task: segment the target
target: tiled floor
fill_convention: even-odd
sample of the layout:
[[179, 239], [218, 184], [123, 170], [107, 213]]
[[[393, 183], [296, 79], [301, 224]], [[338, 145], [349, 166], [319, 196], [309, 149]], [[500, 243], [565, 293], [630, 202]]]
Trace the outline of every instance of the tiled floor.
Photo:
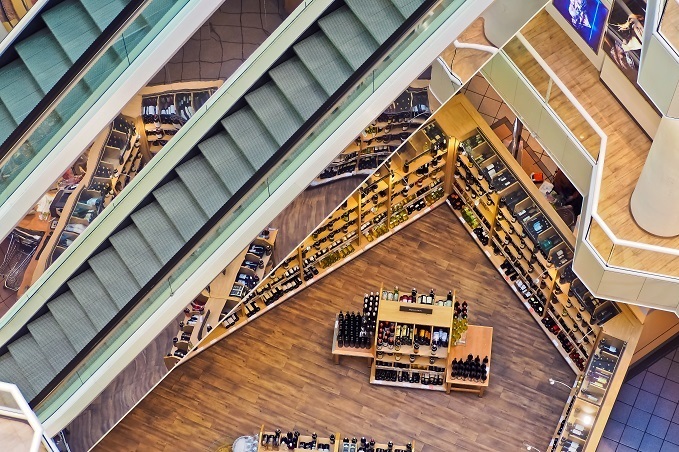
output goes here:
[[278, 26], [282, 21], [285, 14], [282, 7], [282, 0], [225, 0], [221, 6], [199, 30], [184, 45], [148, 84], [153, 85], [202, 80], [226, 80]]
[[653, 452], [679, 452], [679, 410], [677, 406], [679, 402], [679, 349], [676, 349], [624, 384], [619, 394], [596, 452], [625, 452], [630, 451]]

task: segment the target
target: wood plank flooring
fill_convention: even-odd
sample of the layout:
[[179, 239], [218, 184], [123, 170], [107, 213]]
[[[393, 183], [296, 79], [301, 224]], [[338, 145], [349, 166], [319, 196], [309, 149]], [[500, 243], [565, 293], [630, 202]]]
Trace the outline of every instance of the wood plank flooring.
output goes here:
[[[171, 372], [95, 449], [103, 451], [154, 450], [214, 450], [220, 443], [257, 431], [262, 423], [272, 427], [322, 432], [339, 431], [346, 436], [367, 436], [399, 442], [415, 439], [423, 452], [462, 450], [487, 451], [517, 451], [525, 441], [544, 450], [551, 437], [568, 394], [547, 382], [549, 377], [570, 383], [575, 377], [549, 341], [445, 204], [260, 318]], [[471, 324], [494, 326], [492, 381], [483, 399], [471, 394], [449, 394], [418, 390], [407, 390], [370, 385], [365, 361], [345, 357], [339, 366], [334, 365], [330, 354], [333, 319], [338, 310], [358, 310], [364, 293], [377, 290], [381, 285], [443, 290], [454, 288], [470, 303]]]

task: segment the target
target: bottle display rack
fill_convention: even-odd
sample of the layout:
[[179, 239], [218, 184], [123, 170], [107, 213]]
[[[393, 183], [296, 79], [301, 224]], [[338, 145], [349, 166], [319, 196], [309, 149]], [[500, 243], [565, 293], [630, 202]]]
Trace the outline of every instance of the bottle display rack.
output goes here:
[[458, 146], [452, 192], [447, 202], [470, 234], [548, 335], [575, 372], [584, 370], [600, 328], [592, 318], [597, 308], [608, 301], [595, 299], [577, 279], [571, 269], [574, 239], [571, 232], [549, 205], [525, 174], [512, 168], [511, 156], [505, 149], [493, 146], [483, 132], [477, 129]]
[[[141, 165], [136, 129], [133, 118], [120, 115], [109, 125], [101, 148], [96, 156], [91, 156], [88, 163], [94, 163], [94, 168], [88, 168], [85, 176], [69, 196], [75, 199], [66, 204], [61, 212], [59, 221], [52, 236], [57, 238], [50, 244], [51, 252], [45, 263], [45, 268], [49, 267], [75, 240], [110, 202], [115, 196], [115, 181], [119, 179], [121, 174], [134, 174], [140, 169]], [[128, 161], [138, 162], [134, 168], [128, 166]], [[91, 148], [90, 153], [95, 150]]]
[[406, 140], [417, 129], [431, 116], [428, 98], [428, 87], [407, 89], [374, 121], [326, 168], [319, 175], [310, 185], [314, 186], [319, 185], [347, 177], [362, 175], [369, 175]]
[[217, 88], [201, 88], [203, 89], [189, 90], [165, 91], [165, 92], [142, 96], [141, 106], [142, 110], [141, 118], [144, 125], [145, 136], [149, 146], [149, 151], [154, 155], [160, 151], [163, 147], [192, 116], [200, 108], [204, 105]]
[[433, 120], [410, 136], [389, 159], [384, 162], [294, 250], [251, 292], [243, 298], [242, 307], [246, 313], [245, 317], [228, 316], [220, 329], [216, 329], [208, 336], [207, 343], [211, 343], [233, 332], [244, 324], [283, 302], [303, 289], [399, 230], [444, 203], [452, 172], [450, 153], [454, 150], [456, 143], [450, 143]]
[[[273, 263], [271, 258], [278, 230], [274, 229], [266, 229], [230, 264], [184, 309], [185, 318], [180, 324], [180, 330], [173, 340], [173, 347], [165, 357], [165, 363], [169, 370], [189, 353], [213, 328], [221, 323], [230, 311], [239, 305], [243, 295], [252, 289], [271, 270]], [[247, 313], [243, 310], [230, 315], [236, 323]]]
[[450, 392], [454, 391], [475, 392], [481, 397], [489, 381], [490, 360], [492, 344], [492, 328], [468, 325], [468, 302], [458, 301], [456, 291], [449, 291], [446, 297], [437, 297], [433, 288], [427, 293], [418, 293], [414, 287], [409, 293], [400, 293], [398, 287], [393, 290], [382, 289], [364, 295], [363, 312], [339, 313], [335, 321], [332, 349], [334, 361], [339, 364], [339, 356], [350, 356], [370, 359], [370, 383], [380, 385]]
[[620, 363], [620, 359], [627, 346], [626, 342], [602, 332], [595, 345], [593, 355], [584, 373], [578, 378], [563, 412], [553, 439], [550, 444], [549, 450], [553, 452], [576, 452], [584, 450], [589, 438], [592, 427], [599, 413], [601, 407], [611, 386], [613, 377]]
[[379, 443], [370, 437], [343, 437], [339, 432], [330, 434], [326, 437], [321, 437], [314, 432], [310, 435], [303, 435], [298, 431], [283, 432], [280, 428], [273, 431], [268, 431], [262, 426], [257, 437], [257, 447], [253, 448], [253, 452], [280, 451], [300, 452], [306, 450], [311, 450], [335, 452], [415, 452], [414, 440], [404, 445], [399, 445], [392, 442], [384, 443]]

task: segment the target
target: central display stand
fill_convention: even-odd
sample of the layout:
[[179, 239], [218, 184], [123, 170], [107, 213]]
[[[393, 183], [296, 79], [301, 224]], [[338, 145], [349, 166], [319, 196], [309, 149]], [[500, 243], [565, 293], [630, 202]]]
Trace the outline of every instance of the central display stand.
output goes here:
[[[467, 303], [456, 301], [457, 295], [451, 290], [445, 298], [435, 296], [433, 290], [428, 294], [417, 294], [415, 288], [407, 295], [399, 295], [398, 288], [391, 292], [382, 288], [378, 292], [365, 295], [363, 314], [346, 313], [345, 319], [351, 318], [348, 329], [339, 314], [335, 321], [332, 345], [333, 360], [338, 365], [341, 355], [369, 359], [371, 384], [449, 392], [453, 391], [474, 392], [481, 397], [488, 385], [493, 328], [481, 326], [467, 326]], [[344, 331], [341, 342], [339, 335]]]
[[[451, 340], [447, 340], [447, 345], [432, 352], [431, 346], [421, 346], [417, 349], [413, 345], [403, 344], [395, 348], [390, 345], [378, 345], [379, 338], [375, 338], [375, 359], [371, 368], [370, 380], [371, 384], [443, 391], [447, 390], [445, 376]], [[393, 324], [397, 327], [405, 326], [413, 328], [413, 332], [428, 332], [432, 338], [435, 330], [447, 331], [449, 339], [452, 327], [454, 310], [452, 306], [442, 306], [414, 303], [405, 303], [380, 299], [378, 311], [378, 324], [387, 322]], [[405, 381], [391, 381], [379, 378], [379, 371], [393, 371], [400, 377], [418, 375], [420, 380], [430, 381], [435, 380], [434, 384], [427, 384]], [[415, 357], [413, 362], [410, 357]]]

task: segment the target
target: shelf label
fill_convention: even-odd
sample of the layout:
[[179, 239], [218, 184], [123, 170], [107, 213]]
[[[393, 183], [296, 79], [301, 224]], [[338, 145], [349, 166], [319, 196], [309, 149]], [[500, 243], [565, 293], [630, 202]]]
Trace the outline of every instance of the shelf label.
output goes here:
[[411, 306], [399, 306], [399, 311], [403, 312], [418, 313], [431, 315], [433, 313], [433, 309], [432, 308], [428, 308]]

